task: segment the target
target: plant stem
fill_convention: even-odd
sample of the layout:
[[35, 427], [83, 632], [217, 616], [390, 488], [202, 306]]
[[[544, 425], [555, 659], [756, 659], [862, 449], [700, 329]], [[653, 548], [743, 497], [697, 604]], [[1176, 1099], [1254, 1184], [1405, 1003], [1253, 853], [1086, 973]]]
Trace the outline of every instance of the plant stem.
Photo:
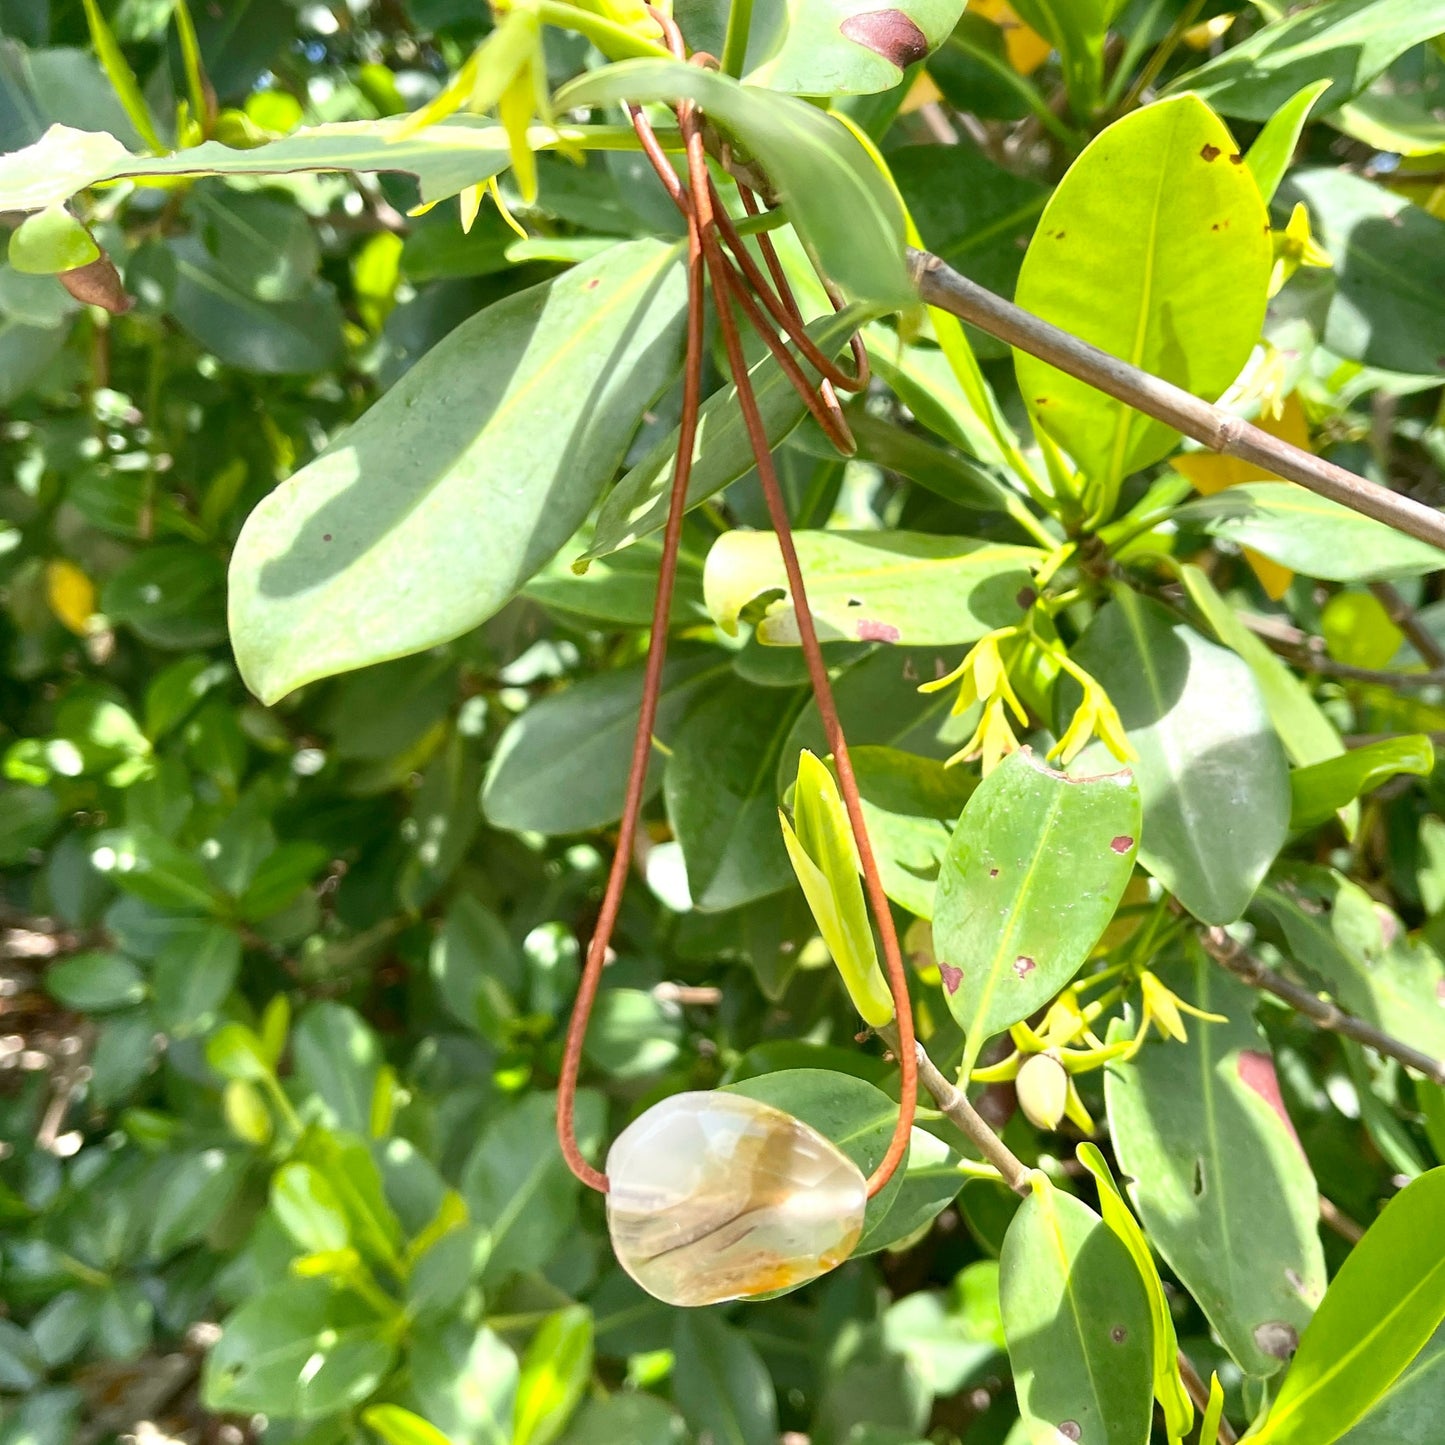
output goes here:
[[1072, 153], [1076, 153], [1083, 147], [1084, 136], [1069, 127], [1054, 113], [1036, 87], [1004, 61], [955, 33], [945, 41], [945, 45], [958, 51], [979, 63], [1010, 88], [1023, 100], [1040, 124]]
[[562, 28], [575, 30], [593, 42], [610, 61], [633, 58], [671, 58], [671, 53], [664, 46], [602, 16], [562, 0], [539, 0], [538, 15], [543, 22]]
[[[1012, 1152], [972, 1106], [963, 1090], [959, 1089], [941, 1073], [928, 1055], [922, 1043], [915, 1042], [919, 1080], [938, 1108], [977, 1148], [1002, 1179], [1016, 1193], [1025, 1197], [1030, 1193], [1029, 1170]], [[896, 1052], [900, 1046], [896, 1027], [890, 1024], [879, 1030], [879, 1035]]]
[[1218, 926], [1200, 929], [1200, 936], [1204, 949], [1215, 962], [1251, 986], [1273, 994], [1320, 1026], [1360, 1042], [1416, 1071], [1437, 1084], [1445, 1085], [1445, 1061], [1434, 1058], [1389, 1035], [1366, 1021], [1342, 1011], [1334, 1003], [1287, 979], [1267, 966]]
[[[1208, 1405], [1209, 1389], [1188, 1356], [1181, 1349], [1177, 1354], [1178, 1367], [1186, 1388], [1195, 1407], [1202, 1415]], [[1221, 1416], [1217, 1437], [1218, 1445], [1234, 1445], [1238, 1438], [1227, 1419]]]
[[720, 63], [723, 73], [740, 79], [745, 63], [754, 0], [731, 0], [722, 54]]
[[1189, 0], [1155, 50], [1126, 93], [1119, 107], [1122, 113], [1132, 110], [1138, 103], [1141, 96], [1156, 79], [1182, 39], [1184, 34], [1194, 23], [1203, 6], [1203, 0]]
[[951, 312], [1015, 347], [1037, 357], [1196, 440], [1213, 451], [1242, 458], [1344, 506], [1445, 550], [1445, 514], [1369, 481], [1272, 436], [1232, 414], [1119, 359], [1000, 298], [953, 270], [939, 256], [908, 248], [909, 266], [924, 302]]
[[1417, 614], [1391, 582], [1377, 581], [1369, 584], [1369, 589], [1384, 607], [1389, 617], [1405, 634], [1424, 662], [1433, 669], [1445, 669], [1445, 650], [1420, 620]]

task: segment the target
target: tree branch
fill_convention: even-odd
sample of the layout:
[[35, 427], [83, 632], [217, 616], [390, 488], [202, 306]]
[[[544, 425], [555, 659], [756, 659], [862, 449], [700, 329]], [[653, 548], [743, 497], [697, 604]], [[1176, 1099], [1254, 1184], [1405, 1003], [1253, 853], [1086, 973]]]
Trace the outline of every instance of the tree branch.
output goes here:
[[[1176, 1355], [1181, 1376], [1192, 1401], [1201, 1417], [1208, 1406], [1209, 1390], [1190, 1359], [1183, 1351], [1179, 1350]], [[1217, 1438], [1218, 1445], [1235, 1445], [1238, 1437], [1229, 1421], [1221, 1414]]]
[[957, 273], [937, 256], [909, 248], [909, 266], [923, 300], [957, 316], [1017, 348], [1035, 356], [1190, 437], [1217, 453], [1238, 456], [1333, 501], [1445, 550], [1445, 515], [1412, 499], [1365, 480], [1344, 469], [1283, 442], [1234, 415], [1117, 358], [1022, 310]]
[[[973, 1107], [965, 1094], [941, 1073], [926, 1052], [922, 1043], [917, 1041], [918, 1078], [938, 1108], [979, 1150], [1014, 1192], [1026, 1197], [1030, 1191], [1029, 1179], [1030, 1171], [1012, 1152]], [[879, 1035], [896, 1051], [900, 1045], [895, 1025], [889, 1024], [878, 1030]]]
[[1420, 620], [1417, 614], [1391, 582], [1378, 581], [1369, 584], [1370, 590], [1384, 607], [1389, 617], [1404, 633], [1424, 662], [1431, 668], [1437, 670], [1445, 669], [1445, 650]]
[[1360, 1042], [1416, 1071], [1437, 1084], [1445, 1085], [1445, 1061], [1434, 1058], [1387, 1034], [1368, 1022], [1341, 1010], [1334, 1003], [1287, 979], [1267, 966], [1218, 926], [1200, 929], [1200, 938], [1206, 951], [1213, 960], [1250, 986], [1270, 992], [1322, 1027]]

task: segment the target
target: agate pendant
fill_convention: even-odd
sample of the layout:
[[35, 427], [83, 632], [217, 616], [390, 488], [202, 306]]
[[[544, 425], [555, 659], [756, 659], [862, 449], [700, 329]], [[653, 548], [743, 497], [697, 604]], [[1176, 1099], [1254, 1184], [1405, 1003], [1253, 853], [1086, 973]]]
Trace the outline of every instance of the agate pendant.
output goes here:
[[787, 1113], [741, 1095], [723, 1092], [687, 1092], [664, 1099], [636, 1120], [614, 1141], [607, 1158], [607, 1216], [614, 1252], [625, 1270], [649, 1294], [672, 1305], [697, 1306], [760, 1295], [802, 1284], [825, 1273], [849, 1257], [862, 1232], [867, 1187], [861, 1172], [833, 1142]]

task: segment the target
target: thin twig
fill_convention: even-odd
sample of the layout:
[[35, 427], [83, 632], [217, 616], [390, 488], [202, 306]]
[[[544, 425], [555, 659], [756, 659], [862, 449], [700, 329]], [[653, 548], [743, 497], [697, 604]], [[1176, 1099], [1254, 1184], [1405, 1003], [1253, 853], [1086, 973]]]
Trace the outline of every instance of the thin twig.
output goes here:
[[[921, 1042], [915, 1042], [918, 1065], [918, 1079], [938, 1108], [979, 1150], [987, 1162], [994, 1166], [1013, 1191], [1025, 1197], [1030, 1193], [1029, 1178], [1030, 1172], [971, 1105], [965, 1093], [944, 1076], [930, 1058]], [[896, 1053], [900, 1045], [896, 1027], [889, 1025], [877, 1031]]]
[[1352, 1244], [1357, 1243], [1364, 1237], [1365, 1229], [1342, 1211], [1330, 1200], [1322, 1194], [1319, 1197], [1319, 1211], [1322, 1222], [1337, 1234]]
[[1445, 515], [1411, 498], [1365, 480], [1344, 469], [1283, 442], [1238, 417], [1105, 352], [1036, 317], [960, 275], [937, 256], [910, 248], [907, 259], [924, 302], [944, 309], [1017, 348], [1035, 356], [1194, 439], [1217, 453], [1240, 457], [1272, 473], [1444, 550]]
[[1369, 584], [1370, 590], [1385, 609], [1389, 617], [1404, 633], [1424, 662], [1434, 669], [1445, 670], [1445, 649], [1424, 625], [1415, 611], [1391, 582], [1377, 581]]
[[[1179, 1350], [1176, 1355], [1180, 1374], [1192, 1401], [1201, 1416], [1208, 1407], [1209, 1390], [1193, 1363], [1183, 1351]], [[1218, 1445], [1235, 1445], [1238, 1437], [1228, 1420], [1221, 1415], [1217, 1437]]]
[[1320, 1026], [1367, 1045], [1383, 1055], [1393, 1058], [1438, 1084], [1445, 1085], [1445, 1061], [1430, 1056], [1391, 1036], [1364, 1020], [1343, 1011], [1331, 1001], [1287, 979], [1266, 965], [1219, 927], [1200, 929], [1201, 944], [1212, 959], [1247, 984], [1273, 994]]

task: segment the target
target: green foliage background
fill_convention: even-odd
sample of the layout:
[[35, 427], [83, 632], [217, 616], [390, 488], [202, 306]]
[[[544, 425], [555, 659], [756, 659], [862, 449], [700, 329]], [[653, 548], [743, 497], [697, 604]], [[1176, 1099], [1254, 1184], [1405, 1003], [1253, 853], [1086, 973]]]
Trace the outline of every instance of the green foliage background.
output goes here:
[[[862, 142], [795, 95], [826, 94], [880, 153], [926, 246], [1019, 303], [1214, 400], [1250, 362], [1227, 404], [1432, 507], [1445, 503], [1444, 6], [1434, 0], [1323, 0], [1298, 14], [1185, 0], [1015, 0], [1041, 41], [936, 0], [904, 6], [934, 52], [906, 70], [838, 34], [850, 4], [757, 4], [747, 68], [766, 94], [660, 64], [628, 6], [548, 7], [537, 78], [565, 92], [567, 147], [534, 130], [535, 195], [496, 125], [460, 114], [402, 141], [385, 124], [442, 92], [493, 27], [479, 0], [198, 4], [0, 0], [0, 153], [23, 152], [56, 124], [112, 136], [136, 155], [208, 144], [204, 175], [64, 137], [38, 160], [0, 161], [6, 220], [68, 199], [137, 302], [121, 316], [76, 302], [50, 275], [96, 253], [79, 227], [46, 210], [0, 265], [0, 1443], [110, 1441], [153, 1419], [171, 1439], [463, 1445], [893, 1445], [1180, 1438], [1169, 1335], [1269, 1442], [1431, 1445], [1444, 1408], [1445, 1089], [1237, 982], [1202, 950], [1195, 925], [1236, 925], [1262, 960], [1431, 1058], [1445, 1058], [1445, 832], [1432, 740], [1445, 732], [1445, 682], [1369, 584], [1392, 578], [1420, 630], [1445, 645], [1434, 549], [1186, 449], [1171, 432], [936, 312], [898, 314], [903, 212]], [[551, 1139], [560, 1044], [623, 796], [680, 395], [680, 221], [636, 151], [606, 135], [618, 95], [666, 98], [705, 84], [703, 103], [792, 186], [789, 215], [851, 293], [880, 381], [851, 408], [859, 456], [836, 458], [766, 362], [756, 373], [890, 897], [908, 941], [920, 1034], [941, 1069], [983, 1063], [982, 1111], [1036, 1176], [1023, 1202], [925, 1111], [901, 1183], [874, 1208], [858, 1257], [803, 1291], [761, 1303], [682, 1312], [647, 1299], [611, 1259], [601, 1202], [575, 1185]], [[587, 1047], [579, 1122], [592, 1156], [647, 1104], [677, 1090], [736, 1087], [849, 1137], [865, 1167], [887, 1143], [895, 1067], [866, 1043], [789, 864], [778, 822], [804, 748], [825, 752], [756, 478], [714, 355], [643, 837]], [[1134, 765], [1134, 782], [1080, 789], [1012, 758], [988, 773], [956, 751], [1074, 737], [1079, 775]], [[1016, 1099], [1008, 1027], [1024, 1055], [1056, 1043], [1073, 1069], [1067, 1110]], [[696, 45], [723, 49], [727, 7], [693, 0], [677, 14]], [[526, 240], [484, 198], [467, 234], [453, 197], [493, 175]], [[1060, 989], [1096, 1037], [1028, 1032]], [[787, 232], [779, 241], [804, 301], [819, 301]], [[342, 142], [302, 128], [360, 121]]]

